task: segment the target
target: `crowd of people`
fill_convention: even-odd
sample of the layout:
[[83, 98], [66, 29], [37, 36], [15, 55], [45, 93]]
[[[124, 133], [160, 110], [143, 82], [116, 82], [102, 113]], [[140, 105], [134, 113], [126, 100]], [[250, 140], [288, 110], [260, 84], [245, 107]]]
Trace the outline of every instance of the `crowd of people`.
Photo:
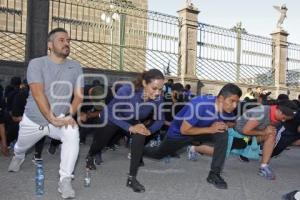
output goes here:
[[[144, 165], [143, 156], [155, 159], [160, 159], [169, 156], [178, 158], [180, 149], [187, 148], [187, 156], [189, 160], [196, 161], [202, 153], [213, 157], [206, 181], [219, 189], [228, 189], [228, 184], [221, 175], [227, 157], [236, 150], [243, 150], [257, 142], [261, 159], [257, 174], [271, 181], [276, 178], [275, 173], [270, 166], [270, 161], [291, 145], [300, 145], [300, 114], [299, 109], [300, 97], [296, 100], [289, 100], [289, 96], [281, 93], [276, 100], [270, 99], [270, 92], [258, 87], [253, 91], [249, 88], [243, 98], [242, 91], [237, 85], [230, 83], [223, 86], [217, 96], [207, 95], [197, 96], [191, 92], [191, 86], [175, 82], [170, 78], [167, 82], [162, 72], [156, 69], [151, 69], [142, 73], [137, 80], [110, 87], [95, 79], [91, 85], [84, 85], [83, 73], [79, 62], [67, 58], [70, 52], [70, 39], [66, 30], [57, 27], [48, 34], [48, 55], [31, 60], [28, 67], [26, 80], [22, 81], [19, 77], [12, 78], [10, 85], [5, 88], [0, 107], [0, 125], [1, 151], [4, 156], [9, 156], [9, 147], [14, 146], [12, 159], [7, 171], [14, 172], [19, 171], [29, 148], [35, 145], [35, 150], [33, 161], [41, 160], [45, 137], [53, 138], [47, 152], [55, 154], [57, 147], [61, 144], [61, 158], [59, 172], [58, 190], [64, 198], [75, 198], [75, 192], [72, 185], [72, 180], [80, 146], [88, 144], [86, 139], [89, 133], [93, 138], [86, 159], [86, 168], [90, 170], [96, 170], [96, 166], [102, 163], [102, 153], [107, 148], [115, 149], [121, 139], [125, 138], [130, 150], [129, 158], [130, 162], [126, 186], [130, 188], [135, 192], [145, 192], [146, 188], [137, 178], [139, 167]], [[253, 158], [244, 154], [239, 154], [240, 159], [245, 162], [249, 162]], [[155, 138], [163, 139], [156, 145], [150, 145]], [[296, 190], [284, 197], [299, 195]]]

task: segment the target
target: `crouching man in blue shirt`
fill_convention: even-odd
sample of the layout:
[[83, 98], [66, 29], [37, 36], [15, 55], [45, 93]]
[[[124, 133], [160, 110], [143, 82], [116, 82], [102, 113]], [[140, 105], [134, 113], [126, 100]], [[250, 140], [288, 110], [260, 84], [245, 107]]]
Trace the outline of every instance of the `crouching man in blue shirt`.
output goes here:
[[242, 95], [242, 92], [240, 88], [234, 84], [229, 83], [222, 88], [217, 97], [211, 96], [200, 96], [193, 99], [177, 113], [172, 122], [165, 138], [160, 146], [156, 148], [147, 147], [144, 151], [144, 155], [152, 158], [159, 159], [172, 154], [183, 147], [196, 142], [205, 143], [209, 142], [214, 144], [214, 151], [211, 165], [211, 169], [207, 178], [207, 181], [212, 184], [217, 188], [222, 189], [227, 189], [227, 184], [220, 175], [222, 169], [225, 161], [228, 135], [227, 132], [228, 126], [226, 122], [234, 120], [234, 116], [233, 112], [237, 106]]

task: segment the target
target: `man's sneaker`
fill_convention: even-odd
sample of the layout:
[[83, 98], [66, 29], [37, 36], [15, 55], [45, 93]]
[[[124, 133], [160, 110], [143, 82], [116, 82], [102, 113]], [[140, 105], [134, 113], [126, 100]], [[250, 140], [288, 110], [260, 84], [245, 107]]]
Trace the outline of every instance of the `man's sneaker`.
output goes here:
[[102, 153], [101, 152], [97, 154], [96, 153], [95, 160], [96, 161], [94, 161], [96, 165], [100, 165], [103, 161], [102, 157]]
[[199, 153], [193, 150], [192, 147], [193, 146], [188, 146], [187, 148], [188, 160], [195, 161], [197, 161], [199, 156]]
[[274, 173], [268, 165], [264, 167], [260, 167], [259, 170], [258, 175], [259, 175], [266, 178], [266, 179], [271, 180], [275, 180], [275, 175]]
[[210, 171], [208, 176], [207, 178], [207, 182], [213, 184], [216, 188], [221, 189], [227, 189], [227, 184], [224, 180], [220, 175], [220, 174], [212, 172], [213, 171]]
[[69, 198], [75, 198], [75, 192], [72, 187], [71, 182], [71, 178], [67, 177], [65, 178], [63, 178], [61, 182], [60, 180], [58, 184], [58, 187], [59, 185], [58, 190], [61, 194], [62, 198], [66, 199]]
[[14, 156], [13, 157], [8, 168], [8, 171], [11, 172], [17, 172], [19, 171], [21, 166], [24, 161], [24, 158], [20, 159], [22, 158], [16, 158], [18, 157]]
[[32, 159], [32, 161], [36, 166], [37, 162], [42, 161], [44, 160], [39, 156], [34, 155]]
[[282, 198], [282, 200], [298, 200], [296, 198], [296, 194], [297, 194], [300, 192], [296, 190], [293, 191], [283, 195]]
[[54, 155], [56, 151], [56, 146], [55, 145], [51, 145], [51, 143], [48, 149], [48, 152], [50, 155]]
[[92, 170], [96, 170], [95, 161], [94, 157], [92, 156], [87, 156], [86, 161], [86, 168]]

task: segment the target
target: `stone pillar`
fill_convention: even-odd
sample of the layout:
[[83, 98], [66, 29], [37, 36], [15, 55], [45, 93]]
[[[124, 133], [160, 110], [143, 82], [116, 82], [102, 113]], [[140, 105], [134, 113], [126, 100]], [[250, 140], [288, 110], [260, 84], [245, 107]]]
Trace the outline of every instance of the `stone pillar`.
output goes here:
[[30, 59], [42, 56], [47, 54], [47, 40], [49, 21], [49, 0], [28, 0], [27, 9], [28, 16], [27, 17], [27, 23], [26, 21], [27, 26], [26, 45], [25, 62], [29, 62]]
[[272, 36], [273, 41], [272, 58], [272, 63], [274, 70], [274, 75], [276, 91], [276, 96], [281, 93], [286, 93], [287, 89], [286, 84], [286, 72], [287, 66], [288, 46], [287, 39], [288, 33], [282, 29], [277, 29], [271, 34]]
[[179, 16], [181, 19], [179, 41], [179, 50], [178, 73], [180, 76], [182, 83], [190, 83], [194, 92], [196, 89], [198, 79], [196, 75], [197, 48], [197, 39], [198, 19], [198, 15], [200, 11], [191, 4], [186, 4], [184, 8], [178, 11]]

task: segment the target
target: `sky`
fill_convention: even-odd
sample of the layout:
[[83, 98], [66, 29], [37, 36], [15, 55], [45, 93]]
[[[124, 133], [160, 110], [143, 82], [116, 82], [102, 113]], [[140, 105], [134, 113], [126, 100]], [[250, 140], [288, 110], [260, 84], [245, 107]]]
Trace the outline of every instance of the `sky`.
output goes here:
[[[273, 4], [279, 6], [284, 3], [288, 9], [287, 16], [283, 24], [283, 28], [289, 33], [288, 42], [300, 44], [300, 0], [192, 0], [192, 2], [200, 11], [198, 18], [198, 21], [204, 23], [228, 28], [232, 28], [237, 22], [242, 22], [242, 25], [248, 33], [267, 37], [271, 37], [270, 35], [276, 27], [277, 20], [279, 19], [280, 13], [273, 8]], [[185, 5], [185, 0], [148, 0], [148, 9], [151, 10], [171, 15], [178, 16], [177, 11]]]

